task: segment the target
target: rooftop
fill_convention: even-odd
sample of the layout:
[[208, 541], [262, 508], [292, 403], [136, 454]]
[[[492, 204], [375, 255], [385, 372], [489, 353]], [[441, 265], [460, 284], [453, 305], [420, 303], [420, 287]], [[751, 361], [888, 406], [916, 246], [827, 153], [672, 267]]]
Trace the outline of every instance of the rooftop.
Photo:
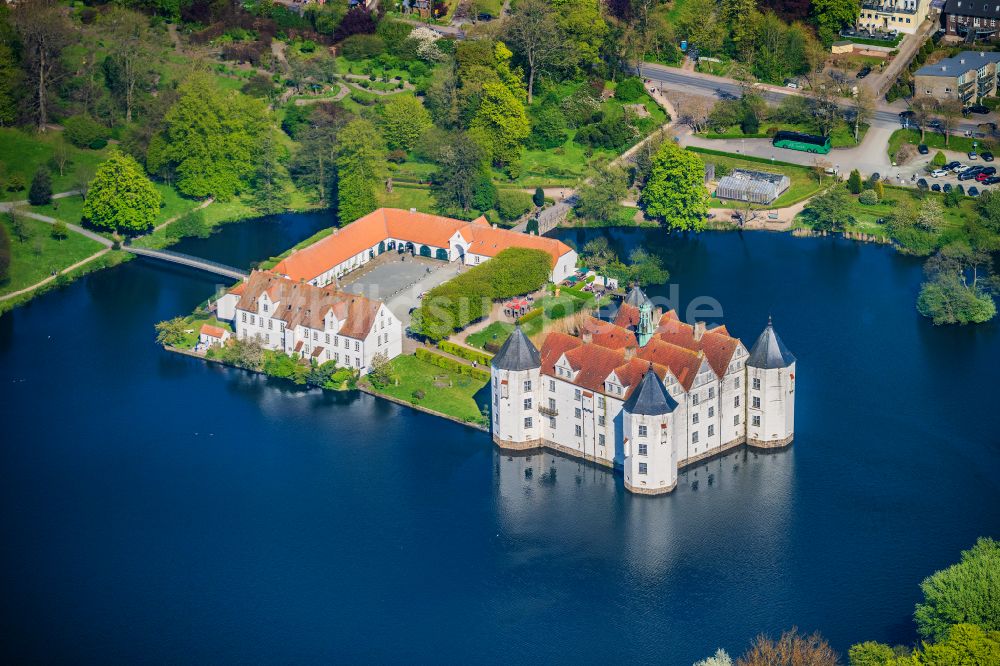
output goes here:
[[[974, 69], [978, 69], [987, 64], [1000, 62], [1000, 52], [964, 51], [953, 57], [944, 59], [932, 65], [925, 65], [916, 71], [915, 75], [930, 76], [955, 77]], [[1000, 19], [1000, 11], [995, 15]], [[969, 0], [961, 0], [960, 4]], [[1000, 0], [995, 1], [1000, 4]]]

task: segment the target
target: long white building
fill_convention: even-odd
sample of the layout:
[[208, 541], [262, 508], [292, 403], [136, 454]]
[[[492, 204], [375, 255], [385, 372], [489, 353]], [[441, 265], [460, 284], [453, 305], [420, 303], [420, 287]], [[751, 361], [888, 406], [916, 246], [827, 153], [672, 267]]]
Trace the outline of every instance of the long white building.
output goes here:
[[383, 354], [390, 359], [402, 353], [402, 323], [382, 302], [354, 294], [294, 281], [267, 271], [254, 271], [249, 278], [217, 301], [217, 318], [232, 321], [238, 339], [256, 339], [267, 349], [281, 351], [291, 356], [315, 361], [320, 364], [330, 361], [366, 375], [376, 354]]
[[492, 360], [492, 430], [495, 443], [502, 449], [517, 450], [548, 448], [623, 470], [626, 489], [636, 493], [661, 494], [675, 489], [679, 468], [745, 443], [760, 448], [786, 447], [794, 437], [795, 358], [779, 339], [770, 322], [749, 351], [722, 326], [708, 331], [702, 322], [692, 326], [681, 322], [673, 311], [657, 316], [648, 298], [637, 287], [628, 294], [612, 324], [592, 318], [585, 322], [579, 336], [550, 332], [539, 350], [518, 327]]

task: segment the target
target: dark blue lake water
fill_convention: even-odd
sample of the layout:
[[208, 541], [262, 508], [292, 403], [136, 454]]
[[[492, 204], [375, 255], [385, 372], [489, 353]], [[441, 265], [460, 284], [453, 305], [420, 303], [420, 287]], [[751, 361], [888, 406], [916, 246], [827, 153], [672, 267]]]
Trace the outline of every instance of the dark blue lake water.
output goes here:
[[[841, 652], [858, 640], [910, 642], [916, 637], [910, 618], [921, 578], [952, 561], [980, 535], [1000, 536], [1000, 439], [993, 421], [1000, 370], [1000, 327], [933, 328], [914, 311], [920, 264], [881, 247], [768, 234], [707, 234], [690, 240], [637, 231], [610, 234], [623, 253], [640, 243], [663, 252], [684, 305], [700, 295], [718, 299], [729, 330], [751, 344], [771, 312], [781, 337], [798, 357], [797, 436], [792, 448], [774, 454], [734, 453], [685, 472], [675, 493], [661, 498], [630, 497], [614, 473], [547, 454], [529, 459], [497, 455], [487, 435], [369, 397], [311, 391], [166, 353], [153, 344], [153, 323], [189, 310], [210, 295], [217, 280], [195, 271], [140, 260], [90, 276], [0, 318], [0, 413], [4, 424], [0, 460], [2, 648], [8, 661], [143, 662], [377, 662], [626, 661], [689, 664], [721, 647], [738, 654], [758, 632], [820, 629]], [[277, 252], [329, 222], [320, 215], [230, 225], [211, 239], [184, 242], [179, 250], [240, 266]], [[581, 246], [586, 238], [573, 231], [561, 234]]]

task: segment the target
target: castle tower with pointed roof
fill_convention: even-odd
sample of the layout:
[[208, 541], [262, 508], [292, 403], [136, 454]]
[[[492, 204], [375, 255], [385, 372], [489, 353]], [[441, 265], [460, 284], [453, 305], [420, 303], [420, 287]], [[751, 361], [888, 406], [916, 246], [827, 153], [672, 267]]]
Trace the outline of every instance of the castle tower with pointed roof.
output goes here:
[[541, 389], [541, 357], [538, 350], [518, 325], [491, 361], [492, 407], [492, 429], [494, 440], [503, 449], [524, 450], [541, 446], [541, 419], [538, 414], [538, 394]]
[[791, 442], [794, 436], [794, 400], [796, 359], [787, 348], [775, 332], [770, 316], [767, 325], [752, 348], [746, 363], [749, 383], [747, 439], [751, 445], [764, 448], [774, 448], [784, 446]]
[[628, 490], [642, 494], [659, 494], [672, 491], [676, 487], [677, 475], [677, 460], [674, 442], [674, 427], [673, 414], [678, 406], [677, 400], [672, 398], [650, 362], [646, 371], [638, 385], [623, 405], [624, 461], [623, 468], [625, 485]]

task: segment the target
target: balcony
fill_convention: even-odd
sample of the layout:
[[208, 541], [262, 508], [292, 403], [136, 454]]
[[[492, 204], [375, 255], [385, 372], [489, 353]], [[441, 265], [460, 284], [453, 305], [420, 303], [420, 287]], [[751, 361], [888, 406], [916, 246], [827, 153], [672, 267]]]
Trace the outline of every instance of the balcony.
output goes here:
[[542, 416], [554, 417], [558, 416], [558, 409], [542, 406], [541, 405], [538, 407], [538, 411]]
[[861, 3], [862, 11], [867, 10], [890, 14], [902, 14], [915, 15], [918, 10], [918, 6], [916, 2], [911, 3], [907, 2], [888, 0], [881, 2], [877, 0]]

